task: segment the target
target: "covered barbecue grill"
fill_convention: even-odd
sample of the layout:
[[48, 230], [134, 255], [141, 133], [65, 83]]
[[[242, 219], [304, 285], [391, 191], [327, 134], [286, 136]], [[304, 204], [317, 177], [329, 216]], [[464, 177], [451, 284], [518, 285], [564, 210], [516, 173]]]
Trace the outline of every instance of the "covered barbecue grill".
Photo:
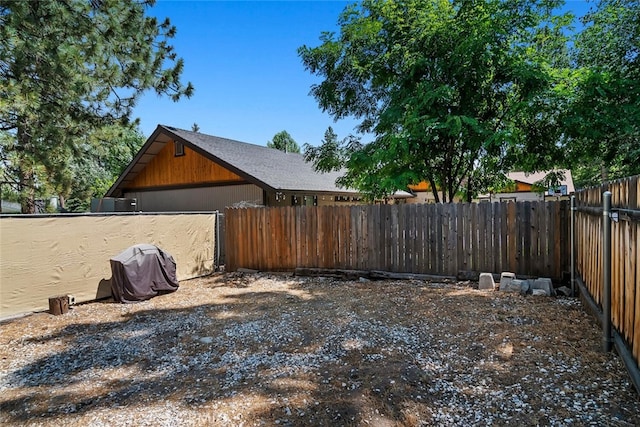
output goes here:
[[128, 248], [110, 260], [112, 273], [111, 288], [114, 299], [119, 302], [126, 303], [141, 301], [149, 299], [159, 294], [172, 292], [177, 290], [179, 286], [176, 274], [176, 264], [172, 256], [154, 245], [146, 244], [139, 244]]

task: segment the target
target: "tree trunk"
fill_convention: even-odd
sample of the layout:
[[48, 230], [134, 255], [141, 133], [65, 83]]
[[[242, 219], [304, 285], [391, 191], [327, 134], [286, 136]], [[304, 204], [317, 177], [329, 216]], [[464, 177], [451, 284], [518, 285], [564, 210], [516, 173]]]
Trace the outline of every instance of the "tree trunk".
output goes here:
[[607, 181], [608, 179], [608, 169], [605, 163], [603, 162], [601, 166], [601, 182], [603, 183]]
[[24, 214], [35, 214], [35, 207], [36, 198], [35, 189], [35, 174], [31, 166], [25, 165], [20, 165], [19, 170], [19, 197], [21, 205], [21, 212]]
[[32, 160], [26, 157], [31, 147], [31, 135], [26, 130], [27, 125], [23, 120], [19, 120], [19, 125], [17, 131], [18, 146], [20, 150], [17, 155], [18, 183], [19, 198], [21, 205], [21, 210], [23, 214], [31, 214], [35, 213], [35, 173]]
[[430, 184], [433, 195], [434, 195], [435, 203], [440, 203], [440, 199], [437, 188], [433, 179], [431, 178], [429, 178], [429, 184]]

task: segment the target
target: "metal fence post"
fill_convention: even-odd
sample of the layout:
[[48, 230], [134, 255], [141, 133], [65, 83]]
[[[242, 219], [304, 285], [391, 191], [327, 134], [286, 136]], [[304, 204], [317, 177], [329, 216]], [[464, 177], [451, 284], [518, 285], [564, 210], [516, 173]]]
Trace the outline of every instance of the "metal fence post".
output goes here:
[[603, 297], [602, 301], [603, 315], [603, 348], [605, 352], [609, 352], [612, 348], [613, 342], [612, 336], [611, 315], [611, 220], [610, 216], [611, 212], [611, 199], [612, 193], [608, 191], [603, 193], [603, 243]]
[[576, 251], [575, 228], [576, 202], [576, 198], [575, 195], [571, 195], [571, 211], [570, 226], [570, 230], [571, 248], [570, 246], [571, 258], [570, 270], [571, 278], [571, 293], [572, 297], [576, 297], [575, 286], [575, 263]]

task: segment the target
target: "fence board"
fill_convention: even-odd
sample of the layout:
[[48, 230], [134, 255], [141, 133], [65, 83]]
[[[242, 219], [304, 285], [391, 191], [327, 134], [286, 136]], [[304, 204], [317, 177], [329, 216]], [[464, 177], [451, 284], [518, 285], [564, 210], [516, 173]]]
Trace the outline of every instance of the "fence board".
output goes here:
[[[640, 225], [635, 215], [626, 215], [623, 210], [619, 215], [619, 221], [612, 221], [611, 228], [611, 301], [612, 324], [626, 342], [637, 363], [640, 359], [640, 262]], [[585, 284], [590, 295], [600, 306], [602, 305], [603, 279], [602, 215], [592, 209], [602, 207], [602, 193], [607, 190], [612, 192], [612, 209], [614, 213], [619, 209], [638, 212], [640, 195], [639, 176], [634, 176], [576, 192], [578, 211], [576, 215], [577, 272]], [[592, 210], [585, 209], [580, 210], [581, 206]]]
[[531, 251], [532, 239], [531, 230], [532, 232], [531, 223], [531, 202], [525, 201], [523, 208], [523, 220], [521, 232], [523, 244], [522, 249], [522, 260], [528, 270], [532, 270], [532, 255]]
[[542, 270], [540, 261], [541, 257], [540, 258], [541, 253], [539, 245], [540, 235], [539, 222], [537, 214], [538, 202], [531, 202], [530, 213], [531, 221], [530, 225], [531, 229], [531, 243], [530, 245], [532, 253], [531, 254], [531, 258], [532, 268], [536, 271], [540, 271]]
[[498, 207], [498, 203], [489, 203], [487, 222], [488, 229], [487, 230], [487, 236], [489, 240], [489, 248], [490, 262], [487, 271], [491, 272], [496, 271], [500, 271], [497, 267], [498, 262], [497, 260], [500, 254], [499, 247], [499, 237], [497, 234], [497, 227], [499, 220], [499, 216], [496, 217], [496, 212]]
[[[226, 223], [231, 241], [227, 247], [229, 269], [243, 267], [264, 270], [292, 270], [299, 267], [343, 268], [383, 270], [396, 272], [453, 275], [461, 271], [485, 271], [497, 273], [507, 269], [521, 275], [560, 277], [568, 262], [568, 252], [563, 246], [568, 227], [564, 202], [538, 203], [511, 203], [345, 206], [246, 208], [231, 208]], [[584, 276], [596, 277], [601, 271], [592, 259], [579, 255], [577, 263]], [[593, 217], [578, 218], [578, 226], [599, 233], [600, 227]], [[617, 274], [629, 276], [630, 266], [622, 252]], [[618, 292], [630, 306], [635, 304], [635, 293], [629, 293], [624, 285]], [[576, 240], [589, 245], [591, 251], [599, 250], [594, 241], [579, 234]], [[619, 315], [626, 318], [628, 309]], [[634, 323], [625, 319], [625, 326]], [[595, 295], [599, 290], [592, 286]]]
[[[634, 322], [632, 347], [634, 356], [636, 361], [640, 361], [640, 289], [638, 289], [638, 282], [640, 282], [640, 262], [636, 262], [640, 256], [640, 224], [636, 224], [636, 238], [635, 242], [636, 248], [635, 252], [636, 256], [635, 275], [636, 279], [635, 284], [636, 291], [635, 292], [635, 299]], [[638, 200], [640, 200], [639, 196]]]
[[635, 286], [636, 280], [636, 275], [635, 266], [633, 260], [638, 260], [638, 253], [636, 255], [634, 241], [638, 240], [635, 234], [636, 228], [630, 224], [625, 224], [625, 253], [624, 257], [625, 261], [625, 300], [624, 304], [625, 312], [624, 321], [625, 319], [625, 337], [629, 343], [633, 341], [635, 314], [635, 303], [636, 291]]
[[553, 265], [552, 261], [553, 257], [550, 250], [549, 242], [553, 232], [554, 232], [553, 212], [551, 210], [551, 205], [545, 203], [542, 207], [542, 212], [540, 212], [540, 244], [542, 255], [542, 269], [545, 271], [552, 271]]
[[434, 246], [435, 240], [433, 239], [434, 219], [434, 205], [425, 205], [423, 208], [425, 216], [425, 240], [426, 244], [425, 251], [425, 267], [424, 272], [429, 274], [433, 274], [435, 270], [435, 250]]
[[331, 268], [335, 265], [337, 246], [338, 241], [336, 237], [336, 228], [333, 222], [333, 213], [329, 206], [323, 206], [322, 209], [324, 216], [323, 226], [325, 235], [327, 240], [333, 244], [326, 244], [322, 245], [324, 254], [324, 263], [327, 268]]
[[309, 229], [308, 238], [308, 266], [317, 265], [318, 253], [317, 249], [318, 235], [318, 225], [317, 216], [314, 211], [317, 210], [309, 206], [305, 206], [307, 220]]
[[515, 273], [517, 268], [517, 233], [516, 226], [517, 204], [514, 202], [506, 204], [507, 212], [507, 246], [508, 266], [508, 270]]
[[477, 227], [479, 213], [478, 212], [479, 205], [477, 204], [470, 205], [469, 232], [468, 236], [469, 238], [469, 245], [471, 252], [469, 271], [479, 271], [479, 263], [480, 251], [478, 245], [478, 225]]

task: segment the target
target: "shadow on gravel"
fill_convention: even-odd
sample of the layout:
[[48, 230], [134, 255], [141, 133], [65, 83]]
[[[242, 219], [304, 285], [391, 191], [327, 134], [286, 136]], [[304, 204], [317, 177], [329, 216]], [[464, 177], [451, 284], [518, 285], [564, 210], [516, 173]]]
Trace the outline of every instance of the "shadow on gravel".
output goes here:
[[[488, 414], [501, 411], [501, 406], [512, 405], [513, 395], [522, 400], [526, 390], [518, 384], [528, 373], [527, 365], [549, 357], [543, 352], [513, 351], [534, 346], [549, 321], [535, 305], [547, 304], [534, 299], [532, 310], [522, 311], [513, 300], [496, 299], [464, 288], [436, 289], [425, 284], [336, 282], [319, 283], [291, 282], [288, 291], [273, 291], [252, 287], [251, 279], [226, 286], [217, 279], [210, 284], [222, 292], [217, 303], [195, 305], [188, 308], [138, 311], [113, 322], [69, 325], [57, 333], [35, 339], [29, 343], [62, 349], [12, 372], [4, 380], [5, 388], [20, 389], [20, 396], [12, 399], [0, 397], [0, 409], [9, 423], [21, 424], [38, 419], [62, 421], [96, 410], [134, 406], [143, 412], [150, 404], [169, 401], [183, 407], [202, 411], [202, 424], [229, 425], [260, 423], [286, 425], [422, 425], [425, 419], [437, 424], [438, 409], [447, 404], [449, 413], [468, 417], [470, 408], [487, 395], [509, 390], [506, 400], [482, 401]], [[532, 407], [513, 407], [508, 410], [512, 424], [549, 423], [549, 419], [539, 416]]]

